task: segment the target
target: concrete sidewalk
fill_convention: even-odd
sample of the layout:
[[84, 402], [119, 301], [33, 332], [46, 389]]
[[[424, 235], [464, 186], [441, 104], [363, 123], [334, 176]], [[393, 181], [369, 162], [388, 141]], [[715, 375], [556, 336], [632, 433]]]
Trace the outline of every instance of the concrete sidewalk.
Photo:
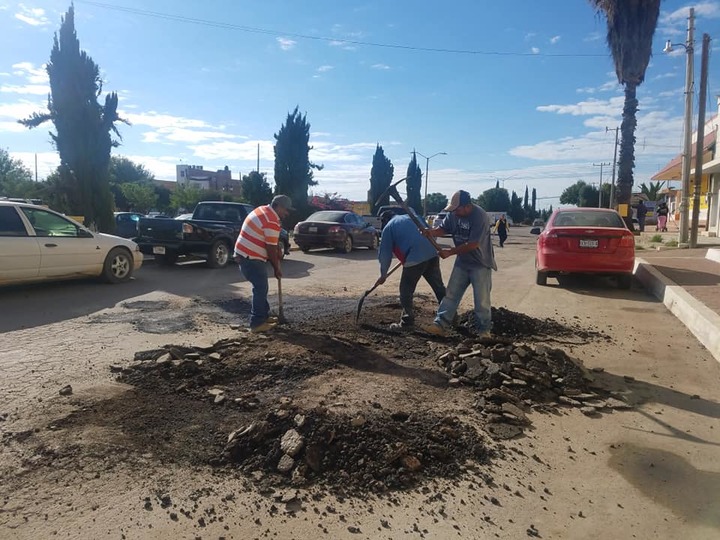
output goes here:
[[[636, 254], [635, 275], [639, 282], [656, 297], [688, 328], [720, 363], [720, 248], [707, 245], [693, 249], [638, 250]], [[705, 239], [708, 244], [717, 239]]]

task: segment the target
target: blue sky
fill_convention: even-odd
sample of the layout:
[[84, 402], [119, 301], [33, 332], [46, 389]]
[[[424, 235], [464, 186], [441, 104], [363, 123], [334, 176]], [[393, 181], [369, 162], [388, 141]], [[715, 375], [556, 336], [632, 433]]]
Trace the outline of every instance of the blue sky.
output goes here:
[[[311, 125], [311, 159], [326, 166], [316, 176], [315, 194], [334, 193], [355, 200], [365, 200], [373, 152], [379, 142], [395, 166], [396, 178], [404, 176], [413, 148], [427, 156], [446, 151], [430, 160], [429, 191], [449, 194], [463, 187], [475, 196], [499, 182], [522, 196], [526, 185], [537, 190], [540, 206], [555, 205], [563, 189], [580, 179], [598, 183], [601, 169], [593, 165], [613, 160], [614, 128], [620, 124], [623, 98], [604, 39], [606, 25], [585, 0], [490, 2], [483, 0], [452, 0], [441, 3], [424, 0], [252, 0], [107, 0], [103, 2], [75, 1], [76, 28], [81, 45], [101, 68], [105, 91], [119, 92], [121, 114], [133, 125], [119, 125], [124, 142], [115, 152], [143, 164], [159, 179], [174, 180], [177, 163], [203, 165], [207, 170], [230, 166], [234, 179], [255, 169], [258, 143], [260, 147], [260, 167], [272, 184], [274, 135], [297, 104]], [[0, 0], [0, 145], [34, 171], [36, 154], [41, 179], [59, 163], [46, 127], [28, 130], [15, 121], [45, 107], [49, 84], [44, 68], [68, 1], [44, 0], [17, 2]], [[696, 6], [696, 77], [699, 82], [701, 34], [720, 35], [720, 0], [706, 0], [695, 4], [664, 0], [655, 39], [654, 54], [638, 94], [640, 108], [637, 134], [635, 183], [646, 182], [682, 149], [683, 96], [686, 54], [681, 46], [673, 54], [662, 54], [664, 42], [685, 43], [688, 6]], [[707, 118], [717, 113], [716, 96], [720, 91], [716, 41], [712, 42]], [[603, 168], [603, 181], [611, 180], [610, 166]], [[424, 173], [426, 159], [418, 158]]]

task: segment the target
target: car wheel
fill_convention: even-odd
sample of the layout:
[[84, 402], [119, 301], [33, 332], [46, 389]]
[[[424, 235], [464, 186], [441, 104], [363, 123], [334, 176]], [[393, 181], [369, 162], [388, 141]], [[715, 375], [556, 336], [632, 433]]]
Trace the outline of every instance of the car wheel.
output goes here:
[[537, 285], [546, 286], [547, 284], [547, 272], [543, 272], [538, 270], [536, 274], [536, 283]]
[[178, 254], [170, 252], [166, 252], [165, 254], [161, 255], [154, 255], [155, 259], [158, 264], [164, 266], [172, 266], [177, 262], [178, 258]]
[[371, 244], [372, 245], [368, 246], [370, 250], [376, 250], [378, 247], [378, 237], [377, 235], [373, 235], [372, 239]]
[[310, 251], [310, 247], [301, 245], [298, 245], [299, 249], [304, 253], [308, 253]]
[[223, 240], [216, 240], [211, 246], [208, 256], [207, 265], [212, 268], [221, 268], [226, 266], [230, 259], [230, 251], [228, 246]]
[[348, 254], [352, 252], [353, 246], [353, 242], [351, 236], [348, 235], [345, 240], [342, 247], [338, 250], [342, 252], [343, 253]]
[[103, 268], [102, 278], [109, 283], [119, 283], [128, 281], [132, 276], [134, 268], [134, 262], [131, 253], [125, 248], [116, 247], [111, 250], [106, 257]]
[[630, 289], [632, 285], [632, 274], [623, 274], [618, 276], [617, 281], [618, 279], [618, 288], [625, 290]]

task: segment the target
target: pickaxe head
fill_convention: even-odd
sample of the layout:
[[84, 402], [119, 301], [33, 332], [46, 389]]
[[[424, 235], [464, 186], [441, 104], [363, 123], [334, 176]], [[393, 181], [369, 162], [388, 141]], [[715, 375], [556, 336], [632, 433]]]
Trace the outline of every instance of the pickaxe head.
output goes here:
[[397, 185], [407, 180], [407, 177], [405, 177], [393, 183], [387, 188], [382, 193], [377, 199], [374, 204], [374, 208], [378, 207], [383, 199], [388, 195], [392, 196], [398, 202], [402, 201], [399, 194], [397, 190]]

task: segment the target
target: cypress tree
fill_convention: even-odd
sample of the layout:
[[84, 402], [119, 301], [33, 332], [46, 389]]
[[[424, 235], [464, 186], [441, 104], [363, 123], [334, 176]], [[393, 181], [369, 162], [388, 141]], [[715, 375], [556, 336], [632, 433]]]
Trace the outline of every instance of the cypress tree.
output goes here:
[[389, 195], [384, 195], [382, 199], [378, 200], [381, 195], [385, 192], [392, 182], [394, 174], [394, 167], [389, 159], [385, 155], [382, 146], [377, 144], [375, 153], [373, 157], [370, 179], [369, 203], [371, 212], [374, 214], [378, 207], [389, 204]]
[[422, 176], [421, 170], [417, 163], [415, 151], [413, 154], [407, 170], [407, 178], [406, 182], [407, 186], [407, 205], [415, 210], [420, 215], [422, 215], [422, 200], [421, 196]]

